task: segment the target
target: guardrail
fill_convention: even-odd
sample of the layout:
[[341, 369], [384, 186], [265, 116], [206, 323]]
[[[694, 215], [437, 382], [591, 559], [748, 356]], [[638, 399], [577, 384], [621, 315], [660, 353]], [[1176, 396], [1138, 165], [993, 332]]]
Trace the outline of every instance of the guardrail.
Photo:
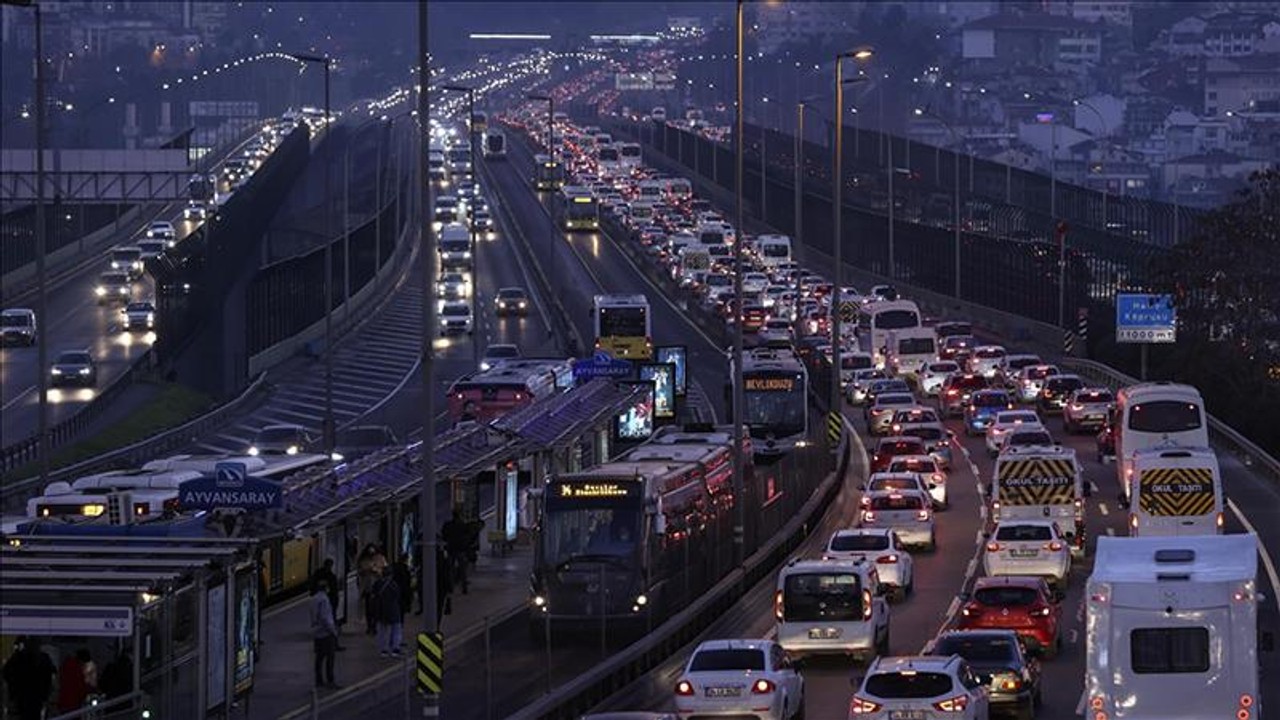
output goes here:
[[[52, 472], [48, 475], [46, 482], [65, 480], [84, 475], [120, 468], [135, 467], [162, 454], [183, 447], [207, 431], [224, 423], [229, 416], [239, 411], [266, 388], [265, 374], [261, 374], [237, 397], [179, 426], [165, 431], [137, 443], [102, 454]], [[41, 480], [37, 477], [6, 485], [5, 497], [0, 509], [9, 511], [25, 503], [27, 497], [37, 490]]]
[[[1212, 444], [1219, 446], [1237, 456], [1245, 466], [1250, 468], [1274, 482], [1280, 483], [1280, 461], [1217, 418], [1209, 413], [1208, 422]], [[1083, 359], [1068, 358], [1061, 361], [1061, 365], [1083, 377], [1114, 389], [1125, 386], [1139, 384], [1141, 381], [1099, 362]]]

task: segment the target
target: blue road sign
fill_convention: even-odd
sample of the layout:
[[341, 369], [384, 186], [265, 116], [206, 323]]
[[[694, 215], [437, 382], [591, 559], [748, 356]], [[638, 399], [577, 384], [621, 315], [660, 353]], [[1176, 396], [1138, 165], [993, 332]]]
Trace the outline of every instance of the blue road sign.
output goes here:
[[1172, 296], [1167, 294], [1118, 294], [1116, 301], [1116, 343], [1176, 343], [1176, 312]]
[[613, 358], [607, 351], [596, 351], [591, 358], [578, 359], [573, 362], [573, 375], [576, 381], [583, 382], [600, 377], [606, 377], [621, 378], [630, 377], [633, 371], [633, 362]]
[[282, 506], [282, 492], [278, 483], [249, 476], [243, 463], [224, 462], [215, 464], [215, 474], [211, 477], [202, 477], [184, 482], [179, 487], [179, 503], [183, 510], [209, 510], [221, 508], [234, 508], [246, 510], [274, 509]]

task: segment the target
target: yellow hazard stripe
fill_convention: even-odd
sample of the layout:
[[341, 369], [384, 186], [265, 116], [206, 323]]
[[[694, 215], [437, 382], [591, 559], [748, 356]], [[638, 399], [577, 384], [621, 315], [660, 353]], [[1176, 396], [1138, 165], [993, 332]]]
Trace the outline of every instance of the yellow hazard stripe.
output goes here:
[[418, 633], [417, 638], [417, 650], [416, 655], [417, 673], [417, 683], [421, 691], [427, 694], [439, 694], [442, 687], [443, 663], [443, 634], [438, 633]]
[[1144, 470], [1139, 477], [1139, 508], [1146, 514], [1156, 516], [1202, 516], [1213, 512], [1217, 503], [1217, 495], [1213, 480], [1212, 469], [1205, 467], [1192, 468], [1159, 468]]

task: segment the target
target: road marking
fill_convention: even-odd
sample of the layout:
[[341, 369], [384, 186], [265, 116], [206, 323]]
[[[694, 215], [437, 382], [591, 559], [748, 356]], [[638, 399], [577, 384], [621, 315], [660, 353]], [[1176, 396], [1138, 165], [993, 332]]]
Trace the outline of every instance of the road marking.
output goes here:
[[28, 394], [36, 391], [36, 386], [32, 385], [19, 392], [16, 396], [1, 408], [0, 407], [0, 412], [5, 411], [20, 401]]
[[1099, 510], [1102, 515], [1105, 516], [1109, 515], [1109, 508], [1105, 502], [1101, 502], [1099, 505]]
[[1232, 512], [1246, 529], [1255, 535], [1259, 553], [1272, 588], [1272, 599], [1276, 605], [1280, 611], [1280, 575], [1278, 575], [1276, 567], [1268, 551], [1262, 542], [1259, 534], [1233, 500], [1228, 499], [1227, 504]]

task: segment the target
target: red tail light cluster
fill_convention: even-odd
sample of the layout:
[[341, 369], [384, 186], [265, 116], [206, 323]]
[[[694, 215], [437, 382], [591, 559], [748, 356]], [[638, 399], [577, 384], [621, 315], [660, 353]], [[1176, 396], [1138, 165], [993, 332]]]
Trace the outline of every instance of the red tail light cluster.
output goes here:
[[933, 707], [940, 712], [959, 713], [965, 710], [969, 701], [968, 695], [959, 695], [934, 703]]
[[851, 715], [861, 715], [874, 713], [880, 710], [882, 706], [858, 695], [854, 695], [850, 703], [849, 711]]
[[752, 686], [752, 693], [757, 695], [762, 694], [770, 694], [776, 689], [776, 685], [772, 682], [766, 679], [758, 679]]
[[877, 558], [875, 563], [882, 564], [896, 564], [898, 561], [898, 556], [895, 554], [889, 554], [887, 555], [883, 555]]
[[687, 697], [692, 696], [695, 694], [692, 684], [687, 680], [680, 680], [675, 687], [675, 694], [679, 696], [683, 696]]

